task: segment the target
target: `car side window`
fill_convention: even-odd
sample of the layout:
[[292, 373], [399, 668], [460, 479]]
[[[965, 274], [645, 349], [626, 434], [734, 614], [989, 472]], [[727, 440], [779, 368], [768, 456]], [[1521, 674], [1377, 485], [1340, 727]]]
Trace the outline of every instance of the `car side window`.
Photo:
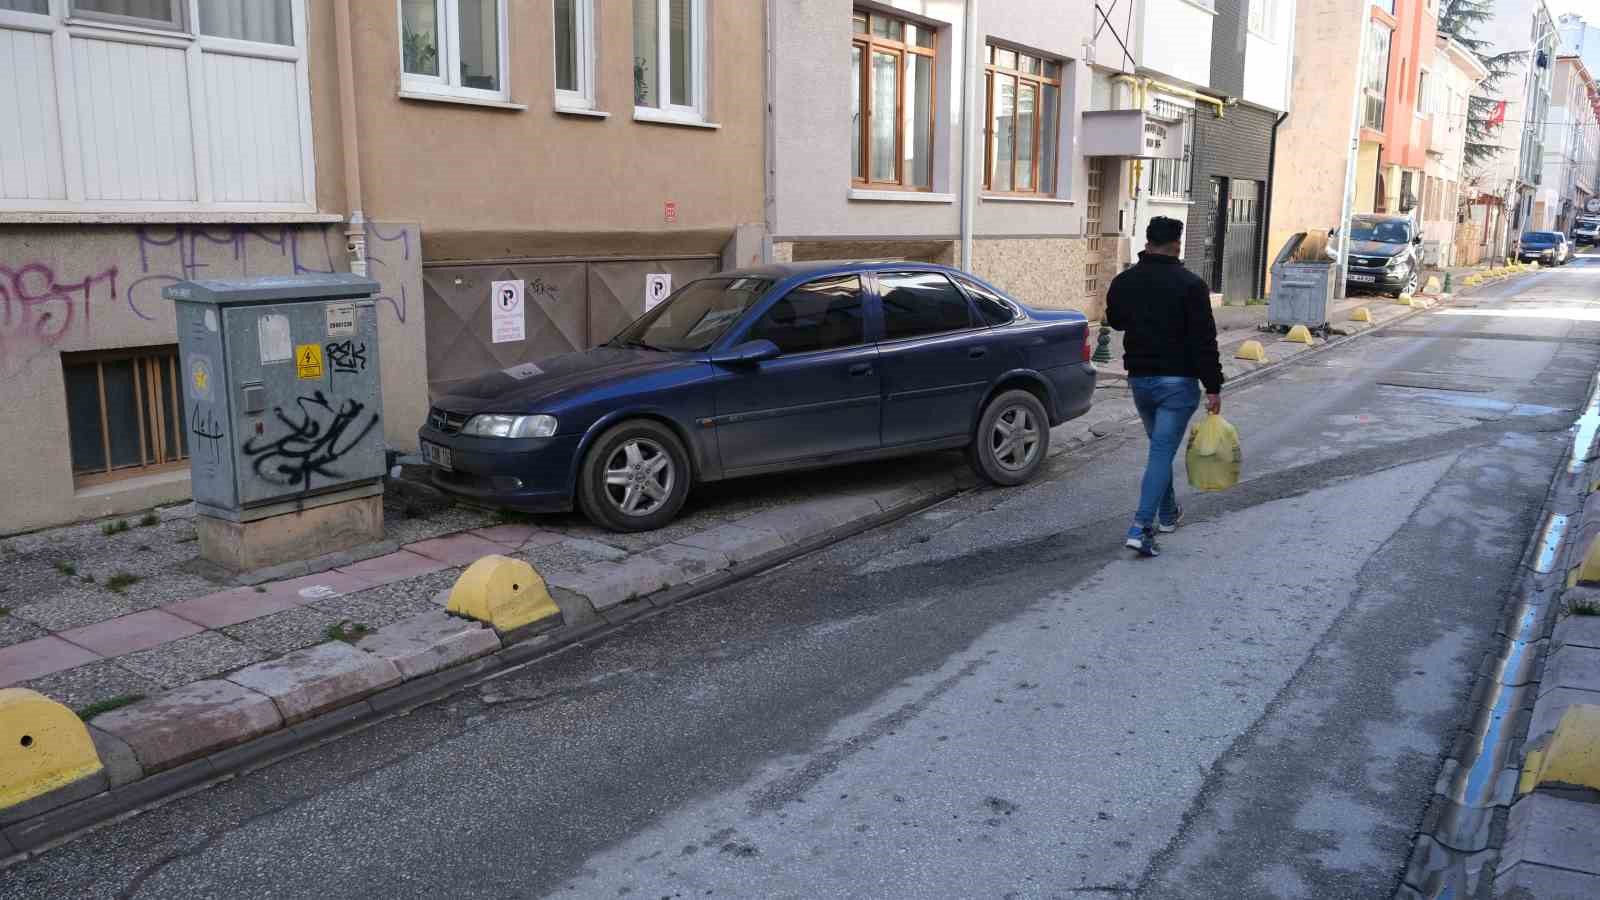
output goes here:
[[863, 290], [859, 276], [850, 275], [819, 279], [793, 289], [766, 311], [746, 335], [746, 340], [770, 340], [785, 354], [803, 353], [862, 344], [865, 340]]
[[881, 273], [878, 277], [884, 316], [885, 339], [889, 340], [955, 331], [973, 327], [972, 311], [965, 295], [940, 272], [915, 272], [911, 273]]
[[1014, 307], [994, 292], [970, 279], [959, 277], [956, 279], [972, 298], [980, 316], [986, 325], [993, 326], [1008, 324], [1016, 318], [1017, 313]]

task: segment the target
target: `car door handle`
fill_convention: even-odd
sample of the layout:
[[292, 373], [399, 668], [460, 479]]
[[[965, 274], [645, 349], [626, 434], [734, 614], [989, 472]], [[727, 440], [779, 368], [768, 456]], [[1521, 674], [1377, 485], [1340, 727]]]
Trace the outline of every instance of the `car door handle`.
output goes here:
[[974, 347], [969, 349], [969, 358], [978, 359], [987, 355], [987, 347]]
[[865, 376], [872, 374], [872, 365], [869, 363], [859, 363], [851, 366], [848, 373], [852, 376]]

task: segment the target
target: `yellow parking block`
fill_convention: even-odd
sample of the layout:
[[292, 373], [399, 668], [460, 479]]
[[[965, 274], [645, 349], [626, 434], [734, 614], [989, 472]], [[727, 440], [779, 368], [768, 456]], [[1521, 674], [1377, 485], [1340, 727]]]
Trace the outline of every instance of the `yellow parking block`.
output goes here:
[[1354, 321], [1370, 323], [1373, 321], [1370, 309], [1366, 307], [1357, 307], [1350, 313], [1350, 319]]
[[1439, 293], [1442, 289], [1442, 281], [1436, 276], [1430, 276], [1427, 281], [1424, 288], [1424, 293], [1433, 294]]
[[1238, 349], [1235, 358], [1263, 363], [1268, 361], [1264, 348], [1261, 342], [1257, 340], [1245, 340]]
[[561, 611], [551, 596], [544, 580], [527, 562], [499, 555], [488, 555], [471, 564], [457, 580], [450, 593], [447, 609], [451, 613], [485, 623], [504, 633], [549, 620], [551, 624], [559, 624]]
[[21, 688], [0, 689], [0, 810], [12, 807], [96, 774], [103, 768], [86, 726], [72, 710], [37, 692]]
[[1600, 790], [1600, 705], [1574, 704], [1565, 710], [1547, 745], [1528, 753], [1519, 783], [1519, 793], [1526, 793], [1541, 786], [1560, 787], [1577, 787]]
[[1578, 566], [1573, 571], [1573, 578], [1574, 584], [1591, 584], [1600, 583], [1600, 536], [1596, 536], [1585, 550], [1584, 555]]
[[1400, 306], [1409, 307], [1413, 305], [1413, 298], [1411, 294], [1407, 293], [1402, 293], [1396, 298], [1395, 303]]
[[1313, 345], [1315, 341], [1306, 325], [1295, 325], [1290, 329], [1285, 338], [1286, 341], [1300, 343], [1308, 345]]

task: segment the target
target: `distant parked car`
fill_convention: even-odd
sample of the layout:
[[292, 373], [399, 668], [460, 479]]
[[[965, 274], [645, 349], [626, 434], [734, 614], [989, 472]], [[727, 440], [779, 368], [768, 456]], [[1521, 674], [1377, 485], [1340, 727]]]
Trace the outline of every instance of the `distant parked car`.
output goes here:
[[1412, 219], [1402, 215], [1358, 215], [1351, 218], [1351, 239], [1347, 281], [1347, 288], [1372, 290], [1397, 296], [1417, 293], [1422, 265], [1420, 255], [1421, 238]]
[[1592, 216], [1580, 216], [1573, 227], [1572, 236], [1572, 243], [1576, 246], [1593, 246], [1600, 242], [1600, 217]]
[[1089, 411], [1096, 379], [1086, 318], [1080, 312], [1030, 309], [968, 273], [917, 263], [809, 263], [763, 267], [719, 274], [688, 283], [603, 346], [494, 372], [454, 387], [436, 400], [418, 437], [437, 486], [448, 492], [489, 504], [531, 511], [567, 510], [576, 505], [596, 524], [618, 531], [654, 530], [675, 518], [693, 484], [952, 448], [966, 448], [971, 466], [992, 483], [1017, 486], [1037, 476], [1047, 457], [1051, 426]]
[[1524, 262], [1537, 262], [1547, 266], [1563, 265], [1571, 259], [1571, 248], [1563, 234], [1557, 231], [1534, 231], [1524, 233], [1518, 243], [1517, 260]]

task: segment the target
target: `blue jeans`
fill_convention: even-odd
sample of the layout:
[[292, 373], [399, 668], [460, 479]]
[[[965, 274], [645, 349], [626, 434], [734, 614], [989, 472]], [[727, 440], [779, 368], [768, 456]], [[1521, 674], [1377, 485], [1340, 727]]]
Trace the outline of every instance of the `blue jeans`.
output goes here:
[[1135, 519], [1135, 526], [1150, 527], [1155, 524], [1158, 510], [1164, 521], [1173, 521], [1178, 511], [1173, 483], [1173, 460], [1184, 439], [1188, 424], [1200, 404], [1201, 390], [1197, 379], [1186, 377], [1160, 377], [1130, 377], [1134, 401], [1150, 440], [1149, 456], [1142, 482], [1140, 500]]

